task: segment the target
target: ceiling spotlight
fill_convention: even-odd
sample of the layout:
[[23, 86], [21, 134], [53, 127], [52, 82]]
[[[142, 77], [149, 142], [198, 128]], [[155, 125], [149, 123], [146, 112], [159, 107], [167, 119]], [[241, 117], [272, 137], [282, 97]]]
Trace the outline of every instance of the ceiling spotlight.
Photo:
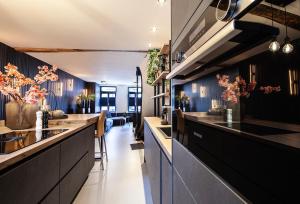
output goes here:
[[287, 36], [285, 39], [284, 45], [282, 49], [282, 50], [285, 54], [289, 54], [289, 53], [293, 52], [294, 48], [292, 44], [291, 44], [289, 39]]
[[166, 2], [166, 0], [158, 0], [158, 4], [161, 6], [165, 6], [164, 5]]
[[153, 26], [155, 27], [151, 27], [153, 28], [151, 29], [154, 34], [157, 30], [157, 27]]
[[[277, 52], [280, 48], [280, 44], [277, 40], [277, 38], [278, 37], [274, 36], [269, 45], [269, 50], [272, 52]], [[274, 17], [273, 12], [273, 6], [271, 2], [272, 16], [272, 27], [274, 27], [274, 24], [273, 15]]]
[[285, 8], [285, 19], [286, 35], [285, 40], [284, 42], [282, 51], [286, 54], [288, 54], [292, 52], [293, 52], [294, 48], [290, 41], [289, 36], [288, 38], [287, 27], [287, 21], [286, 17], [287, 13], [286, 10], [286, 6]]
[[152, 46], [151, 42], [150, 44], [149, 42], [148, 47], [151, 48]]
[[272, 52], [277, 52], [280, 48], [280, 43], [278, 42], [276, 37], [274, 37], [271, 41], [269, 46], [269, 50]]

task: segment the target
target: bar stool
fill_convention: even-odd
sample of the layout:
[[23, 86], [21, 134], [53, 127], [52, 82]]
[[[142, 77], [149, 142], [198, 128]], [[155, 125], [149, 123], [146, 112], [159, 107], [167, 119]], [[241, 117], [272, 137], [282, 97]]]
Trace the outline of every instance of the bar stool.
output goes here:
[[182, 136], [182, 144], [184, 144], [185, 131], [184, 122], [184, 115], [182, 111], [180, 110], [182, 109], [175, 109], [176, 114], [177, 118], [177, 138], [180, 143], [180, 133]]
[[[94, 152], [96, 153], [100, 153], [100, 157], [95, 157], [95, 159], [100, 159], [101, 163], [100, 164], [102, 167], [102, 171], [104, 168], [103, 161], [104, 153], [106, 157], [106, 161], [108, 162], [107, 150], [105, 136], [105, 125], [106, 112], [104, 111], [103, 110], [100, 114], [97, 124], [97, 131], [95, 135], [95, 136], [98, 140], [100, 152]], [[103, 151], [104, 149], [105, 147], [105, 151]]]

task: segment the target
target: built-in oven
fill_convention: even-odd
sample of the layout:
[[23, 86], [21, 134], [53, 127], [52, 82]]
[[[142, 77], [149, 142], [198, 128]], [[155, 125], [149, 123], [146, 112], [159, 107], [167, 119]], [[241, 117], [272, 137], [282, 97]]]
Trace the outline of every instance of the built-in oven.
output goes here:
[[[279, 29], [273, 26], [269, 23], [270, 13], [269, 9], [266, 14], [262, 12], [270, 7], [265, 1], [259, 0], [212, 0], [208, 1], [202, 1], [180, 34], [176, 39], [172, 39], [172, 57], [173, 61], [171, 73], [166, 77], [169, 79], [173, 78], [182, 79], [193, 79], [198, 76], [197, 74], [206, 70], [212, 67], [219, 67], [226, 66], [240, 60], [240, 57], [243, 53], [268, 41], [279, 34]], [[234, 58], [236, 60], [230, 60]]]
[[183, 59], [188, 57], [214, 35], [233, 19], [237, 19], [250, 9], [257, 4], [261, 0], [207, 0], [201, 2], [196, 10], [193, 15], [185, 26], [181, 33], [175, 38], [177, 39], [172, 39], [172, 49], [173, 57], [179, 64]]

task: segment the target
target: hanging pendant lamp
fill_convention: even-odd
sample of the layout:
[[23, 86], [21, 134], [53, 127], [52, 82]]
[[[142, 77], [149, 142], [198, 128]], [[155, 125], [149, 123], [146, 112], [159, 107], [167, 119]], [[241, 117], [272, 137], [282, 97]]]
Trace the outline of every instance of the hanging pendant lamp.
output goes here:
[[292, 52], [293, 52], [294, 48], [290, 41], [290, 38], [288, 37], [287, 28], [287, 21], [286, 17], [287, 13], [286, 10], [286, 6], [285, 9], [285, 22], [286, 32], [286, 36], [284, 42], [283, 47], [282, 49], [283, 53], [288, 54]]
[[[277, 39], [277, 36], [273, 36], [273, 37], [269, 45], [269, 50], [272, 52], [277, 52], [280, 48], [280, 44]], [[274, 20], [273, 9], [273, 5], [271, 2], [272, 16], [272, 27], [274, 27]]]

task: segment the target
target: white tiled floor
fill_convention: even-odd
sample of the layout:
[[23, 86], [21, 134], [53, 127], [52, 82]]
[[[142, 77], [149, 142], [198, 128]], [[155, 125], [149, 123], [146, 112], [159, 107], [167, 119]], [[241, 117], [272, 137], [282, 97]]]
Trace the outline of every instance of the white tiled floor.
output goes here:
[[[82, 188], [74, 202], [76, 204], [148, 204], [152, 204], [149, 187], [149, 183], [143, 162], [144, 156], [144, 150], [131, 150], [130, 144], [136, 143], [132, 132], [132, 128], [127, 126], [122, 127], [115, 127], [106, 135], [108, 152], [108, 163], [105, 162], [105, 170], [100, 170], [100, 163], [96, 162], [86, 182]], [[97, 144], [96, 147], [98, 149]]]

